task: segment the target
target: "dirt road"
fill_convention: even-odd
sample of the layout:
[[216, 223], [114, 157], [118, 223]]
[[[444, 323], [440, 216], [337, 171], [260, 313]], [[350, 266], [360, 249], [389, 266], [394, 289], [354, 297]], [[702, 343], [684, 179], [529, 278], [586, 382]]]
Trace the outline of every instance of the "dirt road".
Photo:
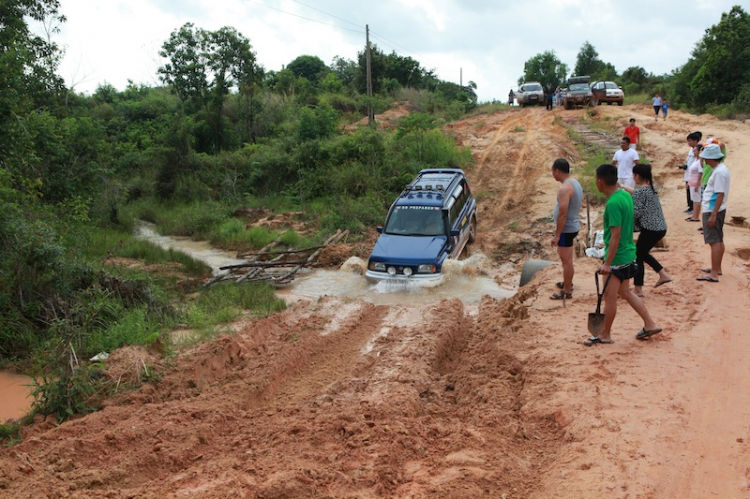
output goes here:
[[[180, 352], [158, 382], [111, 400], [101, 412], [57, 426], [41, 421], [27, 430], [23, 443], [0, 451], [0, 497], [212, 497], [289, 498], [321, 497], [474, 498], [659, 498], [750, 497], [750, 368], [748, 335], [750, 228], [727, 227], [724, 275], [718, 284], [694, 281], [709, 258], [695, 225], [685, 222], [681, 164], [686, 152], [684, 137], [692, 129], [723, 138], [729, 148], [727, 163], [733, 176], [728, 213], [750, 217], [749, 177], [741, 161], [750, 155], [750, 125], [672, 112], [668, 122], [648, 121], [650, 106], [600, 107], [594, 119], [624, 128], [631, 116], [638, 119], [669, 223], [668, 250], [657, 255], [674, 278], [674, 283], [651, 290], [656, 276], [647, 273], [645, 302], [665, 332], [642, 343], [633, 338], [641, 323], [627, 306], [620, 307], [613, 334], [616, 344], [585, 347], [587, 313], [594, 308], [593, 259], [576, 259], [575, 297], [563, 305], [548, 299], [561, 272], [557, 265], [544, 270], [512, 299], [484, 298], [478, 307], [466, 307], [457, 299], [426, 305], [374, 305], [363, 301], [332, 298], [300, 303], [280, 315], [246, 324], [238, 333]], [[576, 149], [560, 122], [580, 120], [585, 110], [547, 112], [539, 107], [480, 116], [451, 125], [448, 131], [473, 150], [478, 164], [468, 173], [481, 208], [477, 250], [495, 258], [498, 281], [515, 276], [525, 256], [550, 257], [551, 215], [557, 186], [548, 172], [552, 160], [564, 155], [579, 165]], [[143, 350], [127, 349], [112, 356], [111, 376], [130, 375], [141, 357], [152, 365], [164, 362]]]

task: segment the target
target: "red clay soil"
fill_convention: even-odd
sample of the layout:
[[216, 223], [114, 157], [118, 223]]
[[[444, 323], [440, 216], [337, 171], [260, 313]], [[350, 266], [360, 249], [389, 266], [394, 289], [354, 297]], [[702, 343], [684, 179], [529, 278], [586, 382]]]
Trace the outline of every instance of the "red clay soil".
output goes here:
[[[682, 163], [686, 150], [683, 137], [696, 128], [727, 141], [732, 179], [729, 214], [750, 216], [749, 176], [742, 159], [750, 156], [750, 125], [672, 111], [668, 122], [648, 121], [650, 106], [600, 107], [592, 119], [619, 130], [631, 116], [639, 120], [646, 154], [654, 169], [669, 227], [668, 250], [656, 253], [675, 281], [653, 290], [655, 276], [647, 272], [645, 304], [665, 331], [645, 342], [633, 338], [642, 324], [628, 305], [621, 303], [613, 332], [616, 344], [585, 347], [587, 313], [595, 308], [594, 259], [577, 258], [574, 298], [565, 303], [548, 300], [561, 273], [558, 265], [546, 268], [512, 298], [500, 301], [487, 297], [471, 308], [457, 299], [422, 305], [377, 306], [363, 301], [329, 298], [295, 304], [282, 314], [252, 322], [238, 332], [180, 352], [167, 363], [153, 352], [132, 349], [113, 355], [108, 376], [137, 381], [139, 360], [156, 367], [161, 380], [110, 399], [102, 411], [59, 425], [41, 421], [24, 430], [24, 441], [0, 452], [0, 497], [27, 498], [47, 497], [446, 498], [737, 498], [750, 496], [750, 389], [750, 335], [746, 335], [750, 302], [749, 282], [750, 228], [727, 225], [724, 273], [719, 284], [694, 281], [709, 258], [695, 225], [683, 221]], [[554, 258], [549, 221], [557, 186], [548, 171], [553, 159], [565, 155], [579, 168], [578, 151], [559, 122], [583, 119], [585, 110], [547, 112], [538, 107], [479, 116], [449, 126], [450, 133], [474, 151], [478, 164], [467, 172], [480, 203], [479, 238], [474, 249], [495, 258], [498, 281], [516, 275], [527, 256]], [[336, 249], [330, 261], [344, 258]]]

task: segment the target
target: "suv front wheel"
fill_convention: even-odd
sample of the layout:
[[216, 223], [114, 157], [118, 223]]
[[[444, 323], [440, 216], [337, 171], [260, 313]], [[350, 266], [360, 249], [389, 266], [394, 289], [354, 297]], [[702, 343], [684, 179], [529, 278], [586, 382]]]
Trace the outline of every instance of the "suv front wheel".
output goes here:
[[477, 226], [476, 219], [473, 215], [471, 220], [469, 232], [468, 243], [474, 243], [476, 239], [476, 228]]

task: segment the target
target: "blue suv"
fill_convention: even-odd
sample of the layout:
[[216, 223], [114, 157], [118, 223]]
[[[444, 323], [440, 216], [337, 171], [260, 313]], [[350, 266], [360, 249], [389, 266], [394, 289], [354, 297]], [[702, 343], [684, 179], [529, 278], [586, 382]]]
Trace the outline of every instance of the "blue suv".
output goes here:
[[366, 276], [369, 281], [392, 280], [406, 281], [438, 279], [442, 274], [442, 266], [446, 258], [458, 258], [466, 244], [474, 241], [476, 237], [476, 205], [463, 171], [459, 169], [427, 169], [421, 171], [413, 182], [407, 186], [390, 208], [384, 227], [376, 227], [380, 235], [369, 259]]

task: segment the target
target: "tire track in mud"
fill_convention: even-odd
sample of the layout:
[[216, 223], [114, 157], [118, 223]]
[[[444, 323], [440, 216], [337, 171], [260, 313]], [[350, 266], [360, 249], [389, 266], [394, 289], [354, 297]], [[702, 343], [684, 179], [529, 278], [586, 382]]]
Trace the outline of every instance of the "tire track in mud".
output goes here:
[[384, 315], [388, 312], [387, 307], [373, 305], [366, 302], [359, 302], [347, 309], [346, 305], [340, 308], [338, 312], [348, 314], [332, 331], [321, 331], [321, 335], [325, 334], [325, 338], [304, 360], [303, 365], [296, 365], [295, 376], [279, 384], [270, 397], [269, 406], [274, 407], [288, 406], [302, 400], [320, 395], [328, 386], [350, 377], [351, 371], [359, 360], [361, 352], [369, 340], [378, 334]]

